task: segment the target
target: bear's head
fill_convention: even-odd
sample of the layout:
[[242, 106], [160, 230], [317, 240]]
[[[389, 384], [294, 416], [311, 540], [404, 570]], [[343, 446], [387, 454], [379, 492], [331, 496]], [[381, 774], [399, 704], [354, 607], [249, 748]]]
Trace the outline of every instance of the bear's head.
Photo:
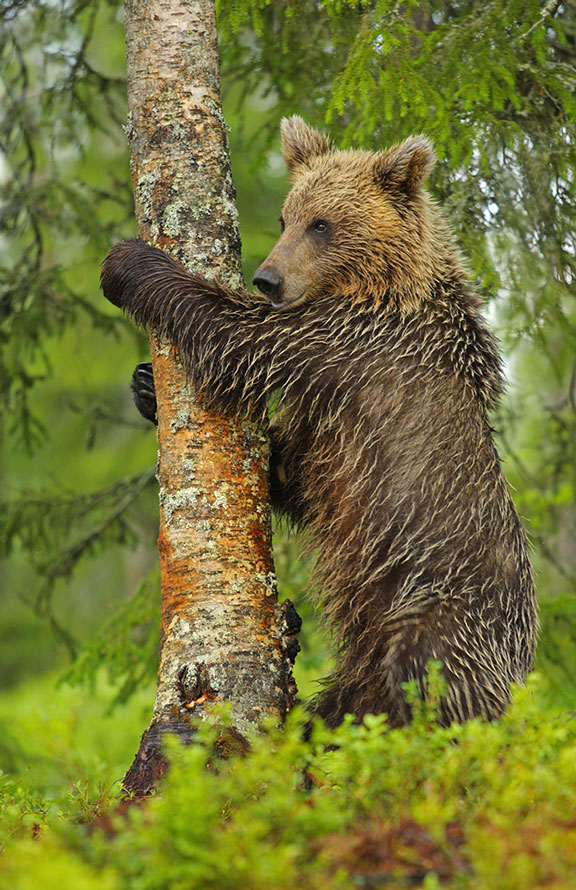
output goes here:
[[282, 120], [282, 141], [284, 158], [293, 180], [293, 187], [286, 200], [281, 217], [282, 233], [271, 253], [254, 274], [254, 284], [267, 295], [275, 308], [285, 309], [327, 294], [358, 300], [370, 300], [376, 303], [393, 300], [403, 310], [413, 309], [431, 289], [443, 246], [446, 253], [446, 230], [424, 187], [424, 182], [434, 166], [435, 158], [430, 142], [423, 136], [415, 136], [384, 152], [335, 150], [327, 136], [309, 127], [298, 115]]

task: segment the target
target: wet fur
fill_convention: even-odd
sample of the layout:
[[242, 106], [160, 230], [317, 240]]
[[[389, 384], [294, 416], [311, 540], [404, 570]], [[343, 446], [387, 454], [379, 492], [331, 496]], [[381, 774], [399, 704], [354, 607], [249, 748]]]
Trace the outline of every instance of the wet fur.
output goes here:
[[[442, 660], [448, 691], [440, 716], [442, 723], [474, 717], [495, 718], [507, 705], [511, 683], [522, 683], [533, 662], [537, 623], [533, 586], [525, 539], [502, 474], [487, 415], [501, 390], [500, 359], [443, 219], [421, 185], [434, 162], [429, 143], [420, 136], [382, 154], [334, 151], [325, 137], [293, 117], [283, 125], [284, 153], [295, 182], [283, 211], [291, 239], [281, 256], [290, 267], [290, 242], [309, 285], [302, 302], [276, 311], [263, 298], [189, 274], [166, 254], [137, 240], [117, 244], [104, 262], [102, 282], [105, 295], [141, 323], [163, 329], [178, 345], [195, 384], [208, 401], [265, 418], [271, 393], [280, 393], [272, 427], [271, 488], [274, 507], [308, 529], [317, 553], [322, 606], [339, 648], [338, 665], [312, 706], [333, 726], [347, 713], [387, 712], [391, 726], [402, 725], [410, 716], [401, 684], [415, 678], [424, 694], [427, 660]], [[333, 220], [333, 238], [326, 246], [306, 242], [310, 220], [319, 215]]]

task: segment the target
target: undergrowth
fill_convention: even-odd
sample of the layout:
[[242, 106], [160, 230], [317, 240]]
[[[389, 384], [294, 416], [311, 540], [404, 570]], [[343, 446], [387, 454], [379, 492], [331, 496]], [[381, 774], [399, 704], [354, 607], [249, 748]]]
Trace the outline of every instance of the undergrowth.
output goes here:
[[350, 722], [331, 732], [318, 723], [306, 741], [305, 714], [295, 711], [283, 728], [270, 725], [253, 738], [249, 754], [220, 761], [214, 754], [216, 740], [230, 715], [220, 710], [198, 728], [195, 744], [184, 749], [171, 739], [166, 743], [171, 767], [160, 793], [141, 804], [120, 803], [119, 786], [108, 787], [91, 799], [78, 789], [57, 800], [40, 797], [8, 776], [0, 786], [4, 856], [0, 863], [0, 885], [16, 890], [70, 890], [300, 890], [394, 887], [459, 888], [470, 890], [531, 890], [542, 887], [568, 890], [576, 885], [576, 716], [546, 711], [536, 677], [525, 690], [517, 690], [510, 710], [500, 721], [488, 724], [478, 720], [445, 729], [434, 724], [434, 706], [413, 701], [414, 721], [408, 728], [387, 731], [384, 716], [368, 717], [361, 726]]

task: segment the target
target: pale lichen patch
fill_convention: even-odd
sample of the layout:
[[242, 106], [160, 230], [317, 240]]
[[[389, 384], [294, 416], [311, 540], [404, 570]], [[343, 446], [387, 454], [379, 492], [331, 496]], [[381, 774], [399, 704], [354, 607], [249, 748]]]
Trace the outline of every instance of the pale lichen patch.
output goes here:
[[163, 507], [168, 523], [172, 521], [175, 513], [178, 511], [194, 510], [196, 508], [200, 498], [200, 493], [197, 487], [191, 486], [174, 491], [161, 491], [159, 497], [161, 506]]
[[193, 481], [196, 477], [197, 461], [192, 458], [183, 458], [181, 464], [181, 475], [182, 483], [188, 483]]
[[186, 409], [181, 409], [176, 411], [174, 415], [170, 419], [170, 431], [174, 433], [182, 429], [186, 429], [189, 425], [190, 421], [190, 412]]
[[219, 490], [215, 491], [214, 496], [214, 506], [219, 510], [224, 510], [228, 509], [228, 497], [225, 489], [229, 489], [227, 485], [223, 483]]
[[174, 620], [170, 624], [168, 632], [172, 639], [181, 639], [186, 637], [190, 634], [191, 627], [190, 623], [184, 618], [180, 616], [176, 616]]
[[178, 238], [182, 233], [182, 226], [181, 213], [185, 224], [187, 221], [187, 206], [183, 200], [175, 200], [165, 208], [163, 216], [163, 225], [165, 233], [171, 237]]
[[271, 571], [266, 573], [255, 573], [254, 580], [261, 585], [264, 590], [266, 596], [272, 596], [276, 597], [278, 592], [277, 587], [276, 577], [274, 572]]
[[157, 342], [157, 348], [156, 350], [158, 354], [163, 357], [170, 357], [173, 349], [171, 342], [165, 339], [159, 339]]
[[158, 223], [154, 221], [154, 197], [156, 189], [161, 178], [161, 170], [157, 167], [152, 167], [147, 171], [140, 171], [135, 187], [137, 200], [140, 205], [143, 214], [146, 220], [150, 221], [151, 227], [155, 225], [158, 229]]

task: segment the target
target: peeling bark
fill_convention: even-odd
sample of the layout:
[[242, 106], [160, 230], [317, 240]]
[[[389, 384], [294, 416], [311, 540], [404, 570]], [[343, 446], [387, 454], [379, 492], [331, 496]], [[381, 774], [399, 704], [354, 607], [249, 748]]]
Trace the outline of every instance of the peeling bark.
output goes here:
[[[159, 547], [162, 593], [161, 649], [157, 692], [152, 719], [123, 786], [136, 797], [149, 793], [166, 767], [161, 748], [163, 734], [171, 731], [187, 742], [191, 736], [191, 716], [203, 716], [208, 703], [225, 699], [234, 702], [232, 743], [242, 746], [245, 731], [267, 713], [283, 718], [291, 706], [296, 689], [291, 673], [294, 623], [287, 620], [287, 609], [277, 604], [268, 501], [268, 432], [244, 419], [206, 412], [194, 396], [173, 345], [151, 332], [151, 349], [158, 404], [160, 519]], [[240, 243], [225, 124], [220, 105], [217, 36], [213, 0], [125, 0], [129, 111], [128, 134], [139, 237], [167, 250], [189, 268], [237, 286], [241, 282]]]

